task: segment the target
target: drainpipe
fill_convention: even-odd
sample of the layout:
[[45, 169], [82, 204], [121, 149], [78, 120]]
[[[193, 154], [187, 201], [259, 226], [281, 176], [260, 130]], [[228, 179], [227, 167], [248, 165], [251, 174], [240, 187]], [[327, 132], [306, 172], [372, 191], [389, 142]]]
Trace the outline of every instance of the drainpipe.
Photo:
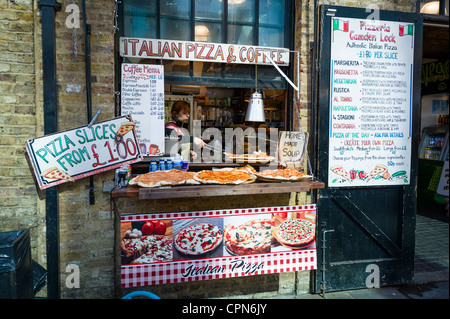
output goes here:
[[[87, 123], [90, 125], [92, 121], [92, 101], [91, 94], [92, 96], [91, 83], [91, 58], [90, 45], [91, 25], [86, 22], [87, 18], [86, 17], [86, 7], [85, 0], [82, 0], [82, 8], [83, 24], [85, 39], [85, 75], [86, 79], [87, 115]], [[89, 205], [95, 205], [94, 188], [94, 177], [91, 175], [89, 178], [90, 185], [88, 193], [89, 199]]]
[[[53, 0], [41, 0], [37, 3], [41, 10], [42, 30], [42, 47], [43, 69], [43, 90], [44, 112], [44, 135], [53, 133], [57, 131], [57, 98], [56, 65], [55, 26], [55, 15], [57, 10], [61, 8], [61, 4]], [[59, 227], [58, 194], [58, 187], [56, 186], [46, 190], [46, 238], [47, 260], [47, 297], [50, 299], [58, 299], [60, 295], [59, 253]]]

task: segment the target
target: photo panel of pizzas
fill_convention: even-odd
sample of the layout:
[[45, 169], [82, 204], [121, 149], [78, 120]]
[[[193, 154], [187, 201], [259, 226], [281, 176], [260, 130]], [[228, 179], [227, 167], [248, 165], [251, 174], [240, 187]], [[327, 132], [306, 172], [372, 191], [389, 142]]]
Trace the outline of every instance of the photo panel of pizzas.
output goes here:
[[172, 220], [164, 220], [150, 219], [145, 221], [121, 223], [121, 265], [130, 264], [137, 265], [142, 264], [168, 262], [173, 261], [173, 231]]
[[315, 212], [295, 211], [287, 213], [257, 214], [228, 217], [224, 218], [224, 256], [243, 255], [277, 252], [298, 249], [315, 248]]
[[287, 249], [316, 249], [315, 240], [316, 211], [309, 211], [299, 210], [286, 213], [277, 213], [273, 215], [275, 220], [275, 228], [272, 235], [275, 237], [276, 243], [272, 249], [272, 251], [283, 251]]
[[173, 247], [173, 260], [182, 260], [199, 258], [222, 257], [223, 233], [223, 218], [194, 218], [192, 219], [179, 219], [173, 221]]

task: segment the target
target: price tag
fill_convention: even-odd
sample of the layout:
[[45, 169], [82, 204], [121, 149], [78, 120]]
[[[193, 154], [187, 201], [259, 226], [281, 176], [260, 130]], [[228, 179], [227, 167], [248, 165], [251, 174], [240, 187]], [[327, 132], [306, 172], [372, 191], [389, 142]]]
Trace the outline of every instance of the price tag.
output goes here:
[[78, 179], [116, 168], [142, 160], [138, 139], [134, 129], [135, 125], [130, 116], [124, 116], [94, 124], [89, 129], [87, 125], [66, 131], [48, 135], [43, 137], [28, 140], [25, 145], [32, 165], [36, 179], [41, 190], [67, 182], [72, 182]]

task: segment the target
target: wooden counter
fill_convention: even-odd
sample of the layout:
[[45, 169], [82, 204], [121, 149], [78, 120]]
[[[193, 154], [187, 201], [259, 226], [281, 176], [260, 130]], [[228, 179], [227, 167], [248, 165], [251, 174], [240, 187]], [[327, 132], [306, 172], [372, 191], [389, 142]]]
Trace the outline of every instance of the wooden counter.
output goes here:
[[267, 194], [299, 192], [305, 192], [314, 189], [324, 188], [324, 183], [317, 181], [301, 181], [297, 182], [284, 182], [280, 183], [272, 182], [257, 182], [249, 184], [233, 185], [190, 185], [169, 187], [153, 188], [144, 188], [136, 186], [129, 186], [118, 189], [112, 191], [112, 198], [133, 198], [142, 200], [149, 199], [189, 198], [196, 197], [219, 196], [242, 195]]

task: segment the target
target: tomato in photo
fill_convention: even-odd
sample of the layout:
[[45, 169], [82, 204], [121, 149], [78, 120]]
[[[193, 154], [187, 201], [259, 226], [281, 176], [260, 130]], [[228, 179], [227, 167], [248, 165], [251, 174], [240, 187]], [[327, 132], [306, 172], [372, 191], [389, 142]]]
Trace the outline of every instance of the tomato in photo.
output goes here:
[[152, 234], [155, 228], [154, 224], [152, 222], [148, 221], [142, 226], [141, 230], [143, 235], [148, 235]]
[[167, 227], [165, 223], [161, 221], [157, 221], [155, 222], [154, 223], [154, 233], [158, 235], [164, 235], [166, 231]]

